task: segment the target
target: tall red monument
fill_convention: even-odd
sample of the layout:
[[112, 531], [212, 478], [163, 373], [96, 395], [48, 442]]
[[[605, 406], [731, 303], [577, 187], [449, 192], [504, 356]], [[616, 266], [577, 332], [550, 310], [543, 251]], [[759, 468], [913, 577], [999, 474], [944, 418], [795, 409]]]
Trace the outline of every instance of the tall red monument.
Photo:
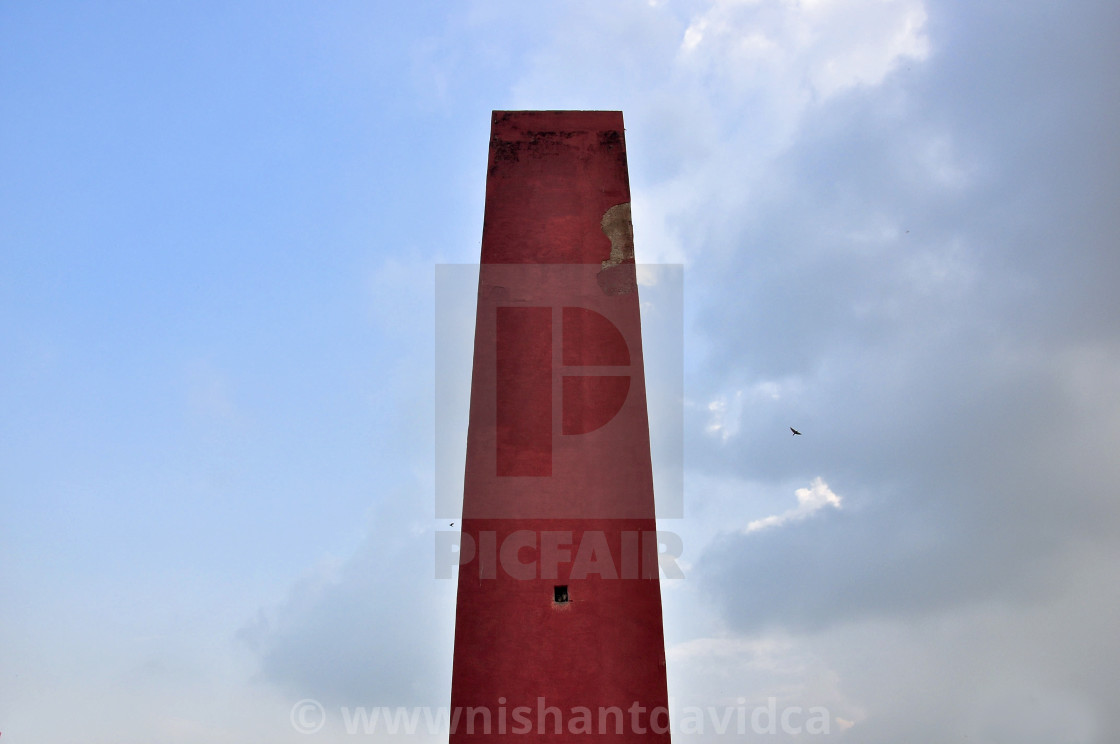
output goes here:
[[482, 246], [465, 479], [452, 689], [451, 742], [505, 740], [568, 741], [577, 733], [600, 741], [670, 741], [649, 433], [623, 119], [620, 112], [531, 112], [493, 113]]

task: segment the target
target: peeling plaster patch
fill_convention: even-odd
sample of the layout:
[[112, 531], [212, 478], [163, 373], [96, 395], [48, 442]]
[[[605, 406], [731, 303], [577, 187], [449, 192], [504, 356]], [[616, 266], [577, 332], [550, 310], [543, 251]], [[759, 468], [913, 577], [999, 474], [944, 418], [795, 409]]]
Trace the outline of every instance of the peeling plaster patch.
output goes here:
[[604, 214], [601, 221], [601, 228], [611, 242], [610, 258], [602, 263], [603, 270], [627, 261], [633, 262], [634, 258], [633, 231], [631, 217], [631, 203], [622, 203], [609, 208]]
[[601, 229], [611, 242], [611, 248], [609, 258], [603, 262], [598, 277], [598, 281], [604, 293], [610, 295], [628, 294], [636, 289], [637, 283], [634, 262], [634, 246], [631, 213], [631, 206], [628, 202], [613, 206], [604, 213], [601, 222]]

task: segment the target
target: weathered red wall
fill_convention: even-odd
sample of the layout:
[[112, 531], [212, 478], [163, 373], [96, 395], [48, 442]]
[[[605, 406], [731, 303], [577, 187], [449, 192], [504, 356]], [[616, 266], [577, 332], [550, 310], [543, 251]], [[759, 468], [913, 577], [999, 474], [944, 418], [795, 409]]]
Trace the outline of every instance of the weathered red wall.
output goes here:
[[[593, 734], [582, 733], [579, 739], [668, 742], [667, 713], [652, 721], [661, 734], [650, 731], [650, 711], [667, 706], [661, 603], [657, 570], [653, 490], [638, 301], [628, 203], [630, 199], [622, 116], [619, 112], [494, 112], [490, 145], [462, 526], [465, 545], [473, 542], [475, 556], [459, 570], [451, 715], [461, 711], [451, 742], [486, 739], [569, 741], [581, 706], [591, 709], [592, 728], [597, 731], [599, 707], [616, 706], [623, 711], [623, 734]], [[491, 716], [491, 735], [466, 734], [467, 708], [487, 708]], [[538, 734], [538, 698], [561, 711], [563, 734], [554, 735], [555, 716], [547, 717], [547, 734]], [[582, 545], [593, 570], [575, 579], [571, 570]], [[571, 532], [568, 561], [560, 550], [542, 549], [542, 540], [562, 539]], [[554, 586], [568, 585], [571, 602], [554, 603]], [[516, 706], [529, 706], [531, 713], [515, 719]], [[526, 720], [533, 722], [531, 734], [519, 734]]]

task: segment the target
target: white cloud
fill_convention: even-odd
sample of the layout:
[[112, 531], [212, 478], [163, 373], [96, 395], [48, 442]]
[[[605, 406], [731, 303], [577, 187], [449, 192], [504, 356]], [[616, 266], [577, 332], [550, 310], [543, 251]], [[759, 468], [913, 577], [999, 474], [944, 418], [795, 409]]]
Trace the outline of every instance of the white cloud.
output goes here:
[[707, 428], [708, 433], [719, 437], [725, 442], [739, 432], [739, 423], [742, 407], [743, 395], [741, 389], [728, 396], [720, 396], [706, 405], [709, 413], [709, 421]]
[[705, 407], [708, 417], [705, 429], [709, 435], [719, 437], [723, 442], [740, 435], [744, 421], [748, 416], [756, 426], [760, 422], [771, 422], [776, 405], [795, 400], [803, 391], [804, 385], [800, 379], [791, 377], [782, 379], [764, 379], [746, 387], [716, 396]]
[[[800, 639], [777, 632], [747, 638], [723, 635], [699, 637], [668, 647], [667, 658], [670, 674], [670, 696], [678, 713], [691, 706], [712, 707], [717, 711], [723, 706], [755, 706], [772, 697], [777, 699], [778, 708], [798, 706], [804, 709], [820, 706], [828, 710], [834, 726], [841, 727], [837, 719], [860, 720], [866, 715], [864, 710], [849, 699], [843, 690], [843, 681], [821, 656], [813, 652]], [[684, 738], [689, 741], [721, 741], [720, 737], [710, 727], [701, 734], [694, 733]]]
[[930, 43], [925, 31], [927, 16], [922, 0], [818, 0], [811, 2], [790, 0], [737, 2], [724, 0], [713, 3], [707, 11], [694, 18], [682, 36], [681, 51], [689, 62], [702, 65], [708, 72], [730, 75], [740, 87], [769, 86], [810, 92], [815, 99], [824, 100], [853, 87], [875, 85], [906, 59], [923, 60], [929, 55]]
[[832, 491], [822, 478], [817, 477], [811, 483], [809, 488], [800, 488], [795, 491], [797, 506], [778, 514], [751, 521], [744, 531], [748, 533], [772, 527], [778, 527], [789, 522], [805, 519], [826, 506], [831, 506], [837, 509], [841, 509], [841, 498]]

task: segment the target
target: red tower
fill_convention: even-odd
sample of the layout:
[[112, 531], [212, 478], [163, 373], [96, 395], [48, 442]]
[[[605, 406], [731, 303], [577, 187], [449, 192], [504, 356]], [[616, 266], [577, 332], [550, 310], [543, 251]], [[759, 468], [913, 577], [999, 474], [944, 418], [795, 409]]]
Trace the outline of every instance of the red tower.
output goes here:
[[567, 742], [576, 733], [602, 741], [670, 741], [651, 460], [623, 122], [621, 112], [494, 112], [489, 154], [467, 450], [452, 689], [451, 742], [501, 739]]

